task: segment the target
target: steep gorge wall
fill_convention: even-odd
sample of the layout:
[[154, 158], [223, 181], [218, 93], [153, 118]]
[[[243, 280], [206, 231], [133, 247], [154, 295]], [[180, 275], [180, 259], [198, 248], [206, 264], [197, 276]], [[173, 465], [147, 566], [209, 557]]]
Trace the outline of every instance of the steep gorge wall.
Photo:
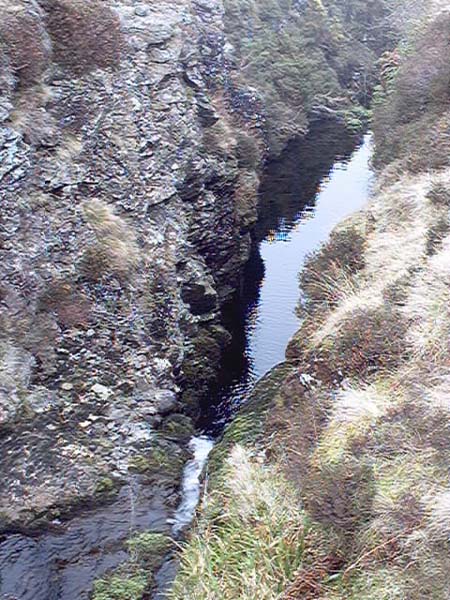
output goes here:
[[[171, 431], [186, 420], [164, 424], [161, 416], [184, 409], [178, 400], [181, 385], [189, 388], [192, 404], [206, 390], [229, 334], [220, 326], [220, 306], [235, 290], [250, 247], [249, 229], [256, 217], [256, 173], [238, 163], [235, 131], [215, 80], [223, 62], [223, 8], [219, 0], [146, 3], [85, 0], [2, 1], [1, 5], [0, 44], [1, 61], [0, 130], [1, 257], [0, 320], [0, 423], [3, 485], [0, 494], [0, 512], [6, 522], [31, 519], [54, 504], [66, 504], [102, 490], [102, 482], [125, 477], [132, 457], [149, 449], [155, 428]], [[176, 458], [180, 448], [170, 443], [164, 450]]]

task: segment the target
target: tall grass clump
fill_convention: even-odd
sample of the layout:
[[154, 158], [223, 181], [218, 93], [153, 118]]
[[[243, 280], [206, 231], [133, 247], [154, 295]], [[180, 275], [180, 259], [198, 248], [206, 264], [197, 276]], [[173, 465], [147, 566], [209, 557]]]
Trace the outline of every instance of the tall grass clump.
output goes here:
[[292, 579], [302, 564], [304, 542], [308, 527], [295, 493], [289, 483], [275, 468], [264, 465], [260, 457], [254, 456], [244, 447], [237, 445], [232, 449], [224, 467], [224, 475], [221, 486], [207, 494], [203, 501], [202, 515], [189, 543], [181, 556], [181, 567], [171, 595], [172, 600], [253, 600], [257, 598], [264, 600], [275, 599]]
[[301, 293], [300, 317], [304, 312], [316, 314], [333, 307], [351, 290], [355, 287], [354, 278], [365, 266], [365, 251], [366, 241], [365, 230], [366, 224], [363, 219], [353, 218], [348, 223], [344, 223], [332, 233], [328, 242], [314, 254], [308, 257], [306, 263], [299, 276]]
[[84, 205], [84, 216], [93, 234], [93, 242], [85, 249], [80, 268], [84, 276], [95, 281], [106, 275], [113, 275], [123, 278], [128, 277], [139, 264], [140, 256], [139, 250], [134, 232], [124, 219], [114, 214], [111, 206], [99, 200], [91, 200]]

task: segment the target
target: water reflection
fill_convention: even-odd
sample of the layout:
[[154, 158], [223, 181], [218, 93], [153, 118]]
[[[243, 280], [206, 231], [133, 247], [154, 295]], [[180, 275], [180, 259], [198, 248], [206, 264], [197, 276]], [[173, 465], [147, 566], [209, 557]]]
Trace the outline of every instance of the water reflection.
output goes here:
[[238, 299], [227, 308], [227, 322], [233, 334], [233, 342], [224, 358], [219, 385], [214, 402], [204, 409], [200, 425], [209, 435], [217, 434], [242, 402], [257, 380], [275, 365], [283, 360], [287, 343], [299, 326], [295, 310], [299, 298], [298, 273], [306, 257], [325, 241], [336, 224], [344, 218], [364, 205], [368, 197], [370, 178], [371, 139], [369, 134], [362, 139], [351, 138], [333, 126], [315, 125], [306, 139], [292, 142], [279, 159], [268, 165], [260, 193], [261, 218], [255, 233], [255, 242], [253, 252], [244, 274], [242, 289]]

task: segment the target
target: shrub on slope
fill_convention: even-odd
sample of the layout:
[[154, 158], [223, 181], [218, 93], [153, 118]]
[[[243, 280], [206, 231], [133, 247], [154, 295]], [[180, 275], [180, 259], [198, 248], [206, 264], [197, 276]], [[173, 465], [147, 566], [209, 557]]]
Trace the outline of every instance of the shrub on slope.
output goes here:
[[233, 86], [252, 86], [263, 98], [267, 113], [267, 130], [269, 145], [273, 153], [278, 153], [290, 137], [306, 131], [310, 117], [317, 115], [339, 115], [355, 125], [361, 115], [348, 113], [351, 104], [361, 103], [367, 106], [375, 78], [375, 63], [382, 51], [394, 43], [395, 29], [391, 20], [392, 4], [383, 0], [374, 0], [368, 3], [360, 0], [348, 0], [343, 3], [335, 0], [296, 2], [288, 0], [225, 0], [225, 19], [229, 36], [236, 50], [239, 63], [239, 74]]
[[450, 43], [448, 34], [450, 27], [450, 11], [441, 11], [438, 18], [433, 19], [412, 35], [409, 43], [402, 52], [384, 57], [384, 80], [376, 95], [374, 129], [377, 148], [377, 163], [382, 166], [394, 160], [399, 161], [403, 167], [414, 172], [443, 167], [449, 165], [450, 147], [449, 137], [450, 125], [449, 101], [450, 97]]

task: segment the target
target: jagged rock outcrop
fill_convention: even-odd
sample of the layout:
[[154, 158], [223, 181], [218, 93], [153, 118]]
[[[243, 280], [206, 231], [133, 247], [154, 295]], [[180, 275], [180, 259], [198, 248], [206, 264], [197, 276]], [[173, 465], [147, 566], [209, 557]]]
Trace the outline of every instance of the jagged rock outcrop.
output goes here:
[[[249, 229], [256, 217], [254, 166], [243, 166], [238, 158], [235, 121], [224, 98], [223, 83], [216, 80], [224, 61], [223, 4], [218, 0], [159, 2], [80, 0], [3, 0], [0, 4], [0, 194], [1, 198], [0, 251], [0, 454], [3, 463], [0, 508], [4, 523], [30, 521], [54, 505], [64, 505], [103, 491], [102, 481], [123, 479], [136, 455], [152, 453], [157, 428], [165, 434], [164, 414], [184, 410], [179, 398], [182, 387], [193, 404], [206, 391], [229, 334], [220, 326], [220, 307], [236, 288], [250, 248]], [[181, 451], [171, 435], [163, 450], [176, 456]]]

